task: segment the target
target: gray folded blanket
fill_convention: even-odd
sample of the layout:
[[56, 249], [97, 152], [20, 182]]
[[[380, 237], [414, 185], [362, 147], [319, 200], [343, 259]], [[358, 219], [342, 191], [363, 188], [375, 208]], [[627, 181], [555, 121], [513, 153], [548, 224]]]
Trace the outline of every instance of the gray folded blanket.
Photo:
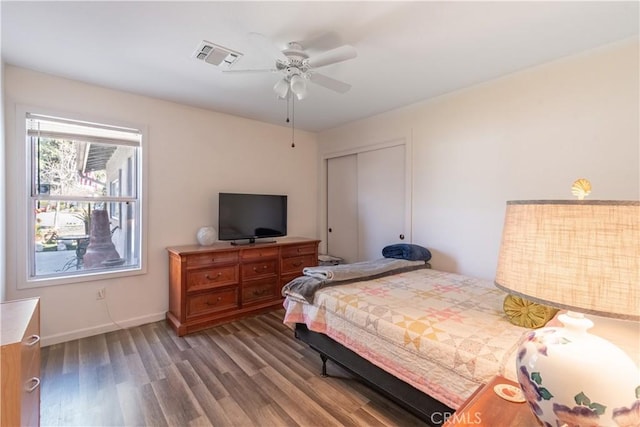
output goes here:
[[294, 279], [283, 287], [281, 295], [286, 296], [291, 293], [300, 295], [305, 298], [308, 302], [312, 303], [316, 291], [322, 287], [350, 283], [358, 281], [376, 278], [420, 268], [427, 268], [429, 265], [423, 261], [412, 261], [400, 259], [384, 258], [378, 260], [332, 266], [309, 267], [302, 270], [304, 275]]

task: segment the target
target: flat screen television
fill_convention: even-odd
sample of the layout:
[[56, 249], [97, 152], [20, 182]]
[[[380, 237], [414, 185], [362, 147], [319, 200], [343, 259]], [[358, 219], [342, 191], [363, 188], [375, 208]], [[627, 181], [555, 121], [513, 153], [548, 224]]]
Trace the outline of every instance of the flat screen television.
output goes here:
[[279, 195], [250, 194], [232, 193], [219, 193], [218, 239], [228, 241], [234, 241], [231, 243], [255, 243], [257, 239], [261, 239], [285, 236], [287, 232], [287, 195]]

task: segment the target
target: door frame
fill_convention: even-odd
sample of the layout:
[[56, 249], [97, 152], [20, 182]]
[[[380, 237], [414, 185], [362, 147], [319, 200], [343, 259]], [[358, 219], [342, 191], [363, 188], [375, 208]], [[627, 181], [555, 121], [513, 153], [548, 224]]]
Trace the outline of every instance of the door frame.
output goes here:
[[334, 158], [397, 146], [404, 146], [405, 158], [405, 243], [412, 243], [412, 212], [413, 177], [412, 168], [413, 164], [412, 147], [412, 131], [407, 134], [379, 142], [360, 145], [343, 150], [327, 152], [321, 155], [320, 178], [319, 205], [320, 211], [318, 229], [318, 235], [322, 239], [319, 248], [320, 253], [326, 253], [327, 249], [328, 229], [328, 160]]

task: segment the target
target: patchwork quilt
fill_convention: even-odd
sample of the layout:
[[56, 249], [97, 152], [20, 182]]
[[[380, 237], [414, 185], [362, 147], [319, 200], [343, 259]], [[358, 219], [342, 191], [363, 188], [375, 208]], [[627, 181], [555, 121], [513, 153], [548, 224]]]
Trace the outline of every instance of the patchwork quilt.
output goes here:
[[288, 293], [284, 303], [286, 312], [284, 322], [292, 327], [296, 323], [305, 323], [310, 330], [325, 334], [386, 371], [455, 409], [459, 407], [479, 386], [499, 374], [516, 381], [515, 354], [520, 339], [527, 329], [511, 325], [504, 315], [502, 305], [505, 294], [488, 281], [434, 270], [422, 269], [360, 282], [321, 289], [316, 293], [312, 305], [294, 293]]

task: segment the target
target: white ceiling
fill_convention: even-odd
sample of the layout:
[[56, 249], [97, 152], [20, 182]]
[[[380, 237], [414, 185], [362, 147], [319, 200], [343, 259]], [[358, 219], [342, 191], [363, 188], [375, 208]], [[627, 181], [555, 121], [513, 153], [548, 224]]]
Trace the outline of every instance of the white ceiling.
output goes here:
[[639, 31], [639, 2], [395, 2], [179, 2], [93, 2], [28, 2], [3, 0], [0, 9], [2, 24], [2, 59], [6, 63], [94, 84], [283, 125], [286, 115], [286, 102], [277, 98], [271, 88], [280, 77], [276, 74], [228, 74], [191, 56], [201, 41], [207, 40], [245, 54], [233, 68], [269, 68], [273, 66], [269, 56], [255, 48], [247, 36], [250, 32], [262, 33], [282, 49], [291, 41], [301, 41], [312, 54], [344, 44], [354, 45], [358, 58], [321, 68], [323, 74], [352, 84], [349, 93], [339, 94], [311, 84], [308, 98], [296, 103], [295, 126], [306, 130], [319, 131], [498, 77], [528, 67], [637, 35]]

